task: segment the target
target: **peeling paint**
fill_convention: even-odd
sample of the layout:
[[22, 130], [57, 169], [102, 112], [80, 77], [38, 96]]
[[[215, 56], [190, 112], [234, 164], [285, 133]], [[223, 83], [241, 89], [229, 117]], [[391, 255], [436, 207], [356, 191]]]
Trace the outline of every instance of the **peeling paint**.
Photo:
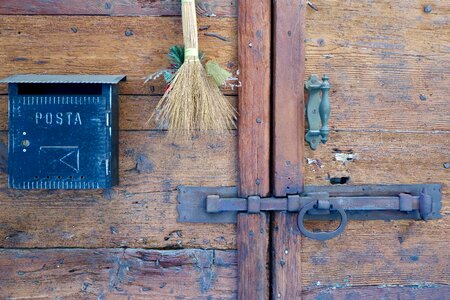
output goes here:
[[354, 161], [358, 159], [358, 155], [355, 153], [335, 153], [335, 160], [344, 164]]

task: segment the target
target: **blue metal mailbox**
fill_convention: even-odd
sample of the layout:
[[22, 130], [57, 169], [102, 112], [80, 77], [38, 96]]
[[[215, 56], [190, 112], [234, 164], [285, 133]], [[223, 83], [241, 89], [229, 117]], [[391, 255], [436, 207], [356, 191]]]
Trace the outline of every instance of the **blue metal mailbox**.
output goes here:
[[16, 189], [87, 189], [108, 188], [118, 183], [118, 83], [126, 78], [124, 75], [15, 75], [0, 81], [9, 85], [9, 140], [8, 157], [9, 187]]

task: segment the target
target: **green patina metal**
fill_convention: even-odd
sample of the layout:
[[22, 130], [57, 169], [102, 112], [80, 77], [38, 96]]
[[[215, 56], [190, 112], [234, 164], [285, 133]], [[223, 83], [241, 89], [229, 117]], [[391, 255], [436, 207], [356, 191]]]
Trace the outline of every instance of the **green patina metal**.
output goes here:
[[330, 85], [328, 76], [324, 75], [321, 82], [317, 76], [318, 75], [311, 75], [305, 85], [305, 87], [308, 92], [307, 114], [308, 124], [308, 131], [305, 137], [305, 139], [313, 150], [316, 150], [320, 141], [324, 144], [327, 142], [329, 133], [328, 123], [330, 114], [330, 106], [329, 93]]

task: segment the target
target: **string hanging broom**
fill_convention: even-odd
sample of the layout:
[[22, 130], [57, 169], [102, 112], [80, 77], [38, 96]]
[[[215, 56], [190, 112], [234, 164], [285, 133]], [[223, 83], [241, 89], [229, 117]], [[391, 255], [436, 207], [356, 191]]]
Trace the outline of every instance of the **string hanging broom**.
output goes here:
[[[210, 76], [203, 66], [199, 57], [196, 9], [195, 0], [181, 0], [182, 6], [182, 18], [184, 45], [184, 61], [173, 76], [165, 93], [157, 106], [155, 115], [159, 124], [163, 124], [167, 127], [169, 134], [178, 135], [191, 135], [195, 130], [206, 131], [221, 132], [235, 127], [236, 112], [234, 108], [224, 96], [220, 90], [216, 82], [225, 80], [219, 66], [213, 62], [208, 62], [207, 67], [216, 76]], [[171, 54], [177, 53], [181, 47], [172, 47]]]

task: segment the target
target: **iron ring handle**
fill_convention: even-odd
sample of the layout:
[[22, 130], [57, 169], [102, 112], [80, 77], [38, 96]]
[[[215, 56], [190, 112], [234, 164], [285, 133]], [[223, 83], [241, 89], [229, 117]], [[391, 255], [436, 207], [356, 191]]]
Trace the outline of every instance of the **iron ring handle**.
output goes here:
[[344, 209], [337, 205], [338, 204], [333, 204], [333, 210], [337, 210], [341, 216], [341, 222], [339, 226], [336, 230], [327, 232], [313, 232], [306, 229], [303, 223], [305, 214], [312, 209], [317, 205], [317, 201], [312, 201], [307, 204], [300, 210], [297, 221], [299, 230], [307, 237], [313, 239], [323, 241], [331, 239], [341, 234], [344, 230], [347, 224], [347, 216]]

